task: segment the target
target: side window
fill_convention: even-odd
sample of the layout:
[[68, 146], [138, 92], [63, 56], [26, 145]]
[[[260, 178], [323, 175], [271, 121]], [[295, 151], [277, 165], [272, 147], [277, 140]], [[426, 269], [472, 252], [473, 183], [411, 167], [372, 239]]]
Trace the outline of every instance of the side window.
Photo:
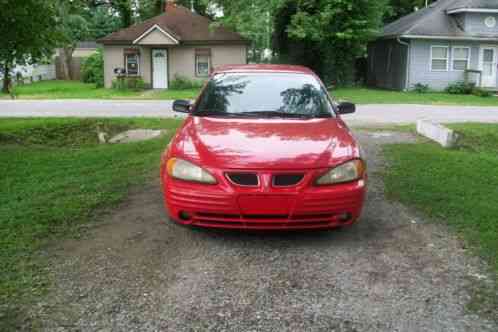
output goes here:
[[431, 71], [448, 71], [449, 59], [449, 47], [447, 46], [432, 46], [431, 49]]
[[137, 54], [128, 54], [125, 56], [126, 66], [126, 71], [128, 75], [138, 75], [139, 73], [139, 55]]
[[211, 50], [209, 49], [196, 49], [195, 58], [195, 70], [196, 76], [202, 77], [206, 77], [210, 75], [209, 74], [211, 70]]
[[471, 51], [469, 47], [453, 47], [452, 53], [453, 55], [453, 63], [452, 67], [454, 71], [463, 71], [468, 69], [470, 64], [470, 55]]

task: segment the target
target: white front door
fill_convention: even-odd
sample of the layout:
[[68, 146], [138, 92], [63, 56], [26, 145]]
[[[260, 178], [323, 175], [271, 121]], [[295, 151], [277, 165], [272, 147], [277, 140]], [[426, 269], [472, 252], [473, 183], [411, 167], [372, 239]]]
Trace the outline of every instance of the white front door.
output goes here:
[[482, 87], [497, 87], [497, 47], [482, 47], [480, 54], [480, 59], [482, 74]]
[[157, 49], [153, 50], [152, 49], [153, 86], [154, 89], [168, 89], [168, 71], [167, 50], [163, 49]]

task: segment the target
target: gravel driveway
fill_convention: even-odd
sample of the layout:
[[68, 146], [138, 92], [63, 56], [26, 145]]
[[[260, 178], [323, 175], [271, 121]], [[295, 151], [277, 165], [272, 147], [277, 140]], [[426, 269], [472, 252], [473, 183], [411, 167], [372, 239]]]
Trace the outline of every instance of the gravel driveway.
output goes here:
[[[180, 114], [172, 112], [172, 101], [126, 101], [98, 100], [18, 100], [14, 101], [6, 100], [0, 100], [0, 117], [125, 117], [170, 117], [181, 116]], [[349, 124], [356, 125], [389, 124], [398, 124], [413, 123], [420, 119], [429, 119], [441, 122], [464, 122], [468, 121], [479, 122], [498, 122], [498, 107], [474, 107], [419, 105], [359, 105], [356, 113], [343, 116]]]
[[470, 300], [469, 287], [483, 271], [477, 259], [466, 255], [461, 243], [442, 226], [427, 223], [399, 204], [387, 201], [384, 196], [382, 181], [378, 174], [382, 167], [381, 144], [388, 142], [412, 141], [410, 134], [397, 134], [393, 136], [359, 133], [359, 137], [368, 155], [371, 179], [367, 204], [361, 222], [351, 228], [332, 232], [276, 234], [251, 234], [190, 229], [166, 223], [158, 183], [153, 183], [131, 194], [121, 206], [90, 229], [84, 239], [68, 241], [59, 245], [49, 253], [53, 260], [50, 269], [55, 281], [49, 296], [30, 311], [31, 317], [46, 331], [350, 331], [498, 331], [497, 325], [465, 310], [465, 305]]

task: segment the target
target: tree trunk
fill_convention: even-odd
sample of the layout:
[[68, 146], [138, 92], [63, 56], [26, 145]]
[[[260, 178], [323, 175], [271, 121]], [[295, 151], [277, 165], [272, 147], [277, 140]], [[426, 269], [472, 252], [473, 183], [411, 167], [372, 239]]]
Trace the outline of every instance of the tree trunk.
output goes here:
[[3, 79], [3, 83], [2, 92], [7, 94], [10, 93], [10, 85], [11, 81], [10, 72], [10, 66], [6, 64], [5, 64], [4, 68]]
[[72, 69], [73, 55], [74, 48], [72, 47], [64, 47], [62, 50], [61, 55], [61, 59], [62, 71], [64, 74], [64, 79], [67, 80], [71, 80], [73, 77]]
[[72, 57], [74, 49], [73, 47], [64, 47], [62, 50], [61, 54], [62, 60], [61, 62], [65, 80], [72, 80], [73, 77], [72, 72]]

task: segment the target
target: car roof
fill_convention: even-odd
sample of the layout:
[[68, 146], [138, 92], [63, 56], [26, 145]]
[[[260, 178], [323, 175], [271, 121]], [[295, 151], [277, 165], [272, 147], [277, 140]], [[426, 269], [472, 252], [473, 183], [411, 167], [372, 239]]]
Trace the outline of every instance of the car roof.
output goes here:
[[293, 65], [287, 65], [265, 64], [252, 64], [250, 65], [229, 65], [221, 66], [215, 69], [212, 74], [213, 75], [225, 73], [240, 73], [255, 72], [278, 73], [291, 73], [306, 74], [316, 76], [312, 70], [308, 68], [303, 66]]

